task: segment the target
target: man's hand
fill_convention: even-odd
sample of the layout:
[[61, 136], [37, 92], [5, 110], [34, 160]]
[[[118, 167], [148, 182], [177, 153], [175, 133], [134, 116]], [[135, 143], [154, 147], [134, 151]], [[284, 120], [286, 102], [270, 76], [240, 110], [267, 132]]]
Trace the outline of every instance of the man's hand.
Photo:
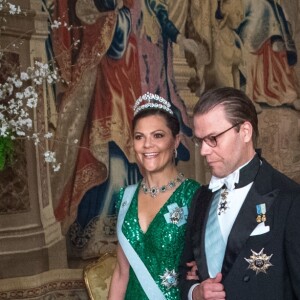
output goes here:
[[197, 286], [195, 288], [193, 291], [192, 298], [194, 300], [225, 300], [226, 293], [225, 295], [225, 293], [223, 284], [221, 284], [222, 277], [222, 273], [218, 273], [215, 278], [210, 278], [202, 282]]

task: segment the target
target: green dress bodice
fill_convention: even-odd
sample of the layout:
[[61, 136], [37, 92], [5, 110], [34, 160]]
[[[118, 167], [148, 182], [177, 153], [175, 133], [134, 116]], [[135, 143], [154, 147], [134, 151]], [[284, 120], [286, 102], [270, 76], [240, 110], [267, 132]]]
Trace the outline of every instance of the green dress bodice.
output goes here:
[[[195, 192], [199, 187], [199, 183], [187, 178], [174, 192], [168, 200], [159, 211], [150, 224], [146, 232], [143, 232], [138, 221], [138, 207], [137, 194], [138, 188], [135, 193], [122, 225], [122, 231], [147, 268], [156, 283], [162, 291], [166, 299], [171, 300], [180, 300], [179, 290], [177, 286], [168, 287], [163, 281], [168, 271], [175, 271], [178, 275], [178, 266], [183, 248], [186, 226], [186, 222], [172, 223], [170, 220], [170, 213], [172, 210], [170, 205], [176, 203], [179, 208], [189, 208], [192, 199]], [[129, 279], [125, 299], [130, 300], [139, 300], [148, 299], [132, 268], [130, 267]], [[124, 189], [120, 193], [120, 200], [123, 197]]]

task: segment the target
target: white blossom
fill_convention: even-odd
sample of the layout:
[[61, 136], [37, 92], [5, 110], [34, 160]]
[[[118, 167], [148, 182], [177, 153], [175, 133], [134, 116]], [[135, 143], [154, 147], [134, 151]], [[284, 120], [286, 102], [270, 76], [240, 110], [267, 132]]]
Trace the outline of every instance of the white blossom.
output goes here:
[[29, 79], [29, 77], [27, 73], [25, 72], [21, 72], [20, 77], [21, 80], [24, 81], [30, 80]]
[[16, 94], [16, 98], [21, 99], [25, 98], [24, 97], [24, 94], [20, 92], [17, 92]]
[[79, 38], [78, 40], [74, 40], [73, 45], [76, 47], [80, 42]]
[[24, 131], [21, 130], [17, 130], [16, 133], [18, 136], [25, 136], [26, 135]]
[[24, 92], [24, 96], [27, 98], [34, 94], [35, 92], [34, 93], [34, 88], [31, 86], [27, 86], [29, 87], [25, 88]]
[[36, 85], [41, 85], [43, 82], [42, 78], [34, 78], [33, 80]]
[[13, 15], [17, 13], [17, 7], [14, 5], [10, 3], [8, 3], [9, 9], [9, 13]]
[[55, 152], [52, 152], [48, 150], [48, 152], [47, 150], [44, 154], [44, 157], [45, 161], [51, 163], [55, 163], [56, 161]]
[[1, 124], [0, 131], [0, 136], [6, 137], [8, 134], [8, 130], [7, 132], [8, 126], [5, 124]]
[[39, 144], [40, 140], [37, 134], [35, 132], [32, 136], [32, 138], [34, 141], [34, 145], [37, 146]]
[[14, 78], [13, 81], [13, 83], [16, 88], [20, 88], [22, 85], [23, 84], [21, 80], [17, 78]]
[[47, 78], [47, 82], [50, 84], [52, 84], [54, 81], [52, 77], [50, 76], [48, 77]]
[[44, 134], [44, 137], [47, 139], [49, 139], [54, 135], [50, 132], [48, 132]]
[[31, 108], [35, 108], [37, 105], [37, 98], [30, 97], [32, 98], [28, 98], [27, 102], [27, 106]]
[[52, 167], [54, 172], [58, 172], [60, 170], [61, 164], [62, 163], [57, 163], [59, 164], [53, 164]]
[[61, 22], [56, 20], [55, 19], [51, 25], [51, 29], [57, 29], [61, 26]]

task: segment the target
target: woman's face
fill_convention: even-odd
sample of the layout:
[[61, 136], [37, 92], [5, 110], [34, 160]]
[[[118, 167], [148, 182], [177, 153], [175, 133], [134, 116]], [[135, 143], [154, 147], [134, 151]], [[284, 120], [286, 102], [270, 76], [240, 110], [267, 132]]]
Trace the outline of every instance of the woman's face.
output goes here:
[[143, 169], [143, 171], [153, 173], [162, 171], [169, 167], [173, 166], [173, 162], [174, 150], [179, 146], [179, 135], [174, 138], [170, 129], [166, 124], [164, 117], [157, 115], [152, 115], [139, 119], [136, 124], [133, 135], [133, 143], [136, 156], [137, 162]]

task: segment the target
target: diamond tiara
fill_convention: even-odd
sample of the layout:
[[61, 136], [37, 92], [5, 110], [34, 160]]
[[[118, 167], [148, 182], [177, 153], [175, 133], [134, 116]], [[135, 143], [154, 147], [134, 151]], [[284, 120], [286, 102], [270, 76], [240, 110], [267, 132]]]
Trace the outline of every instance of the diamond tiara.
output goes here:
[[170, 114], [173, 115], [173, 111], [170, 109], [171, 105], [167, 100], [163, 98], [156, 94], [154, 94], [147, 92], [147, 93], [139, 97], [136, 101], [133, 109], [134, 111], [134, 116], [136, 115], [141, 111], [147, 109], [159, 109], [165, 111]]

